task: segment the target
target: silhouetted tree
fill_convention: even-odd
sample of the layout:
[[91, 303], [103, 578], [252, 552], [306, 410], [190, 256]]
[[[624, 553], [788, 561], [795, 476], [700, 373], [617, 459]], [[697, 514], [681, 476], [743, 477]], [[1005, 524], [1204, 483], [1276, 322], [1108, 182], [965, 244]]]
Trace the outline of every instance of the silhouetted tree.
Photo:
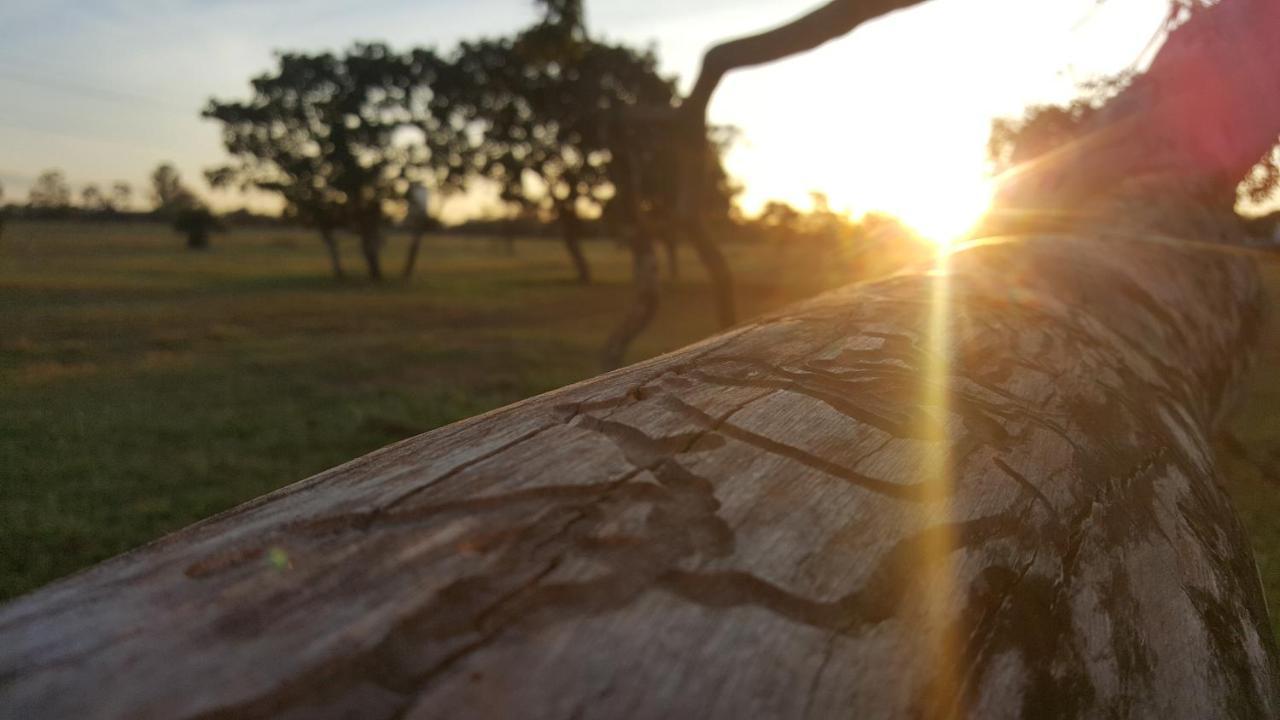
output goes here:
[[581, 248], [582, 213], [597, 213], [617, 185], [608, 168], [612, 157], [608, 128], [618, 108], [638, 104], [670, 106], [675, 96], [673, 83], [657, 73], [655, 55], [623, 46], [590, 41], [581, 27], [581, 7], [575, 3], [543, 3], [549, 6], [546, 19], [512, 39], [490, 40], [464, 44], [457, 59], [465, 80], [459, 86], [459, 102], [483, 131], [476, 162], [478, 173], [500, 184], [503, 196], [533, 207], [558, 224], [580, 282], [590, 282], [590, 269]]
[[548, 27], [557, 29], [579, 39], [585, 39], [585, 12], [582, 0], [535, 0], [534, 4], [542, 10], [544, 22]]
[[795, 237], [800, 231], [800, 221], [802, 214], [790, 204], [783, 201], [770, 200], [762, 207], [756, 220], [774, 239], [783, 240]]
[[209, 246], [209, 239], [212, 232], [223, 229], [221, 223], [211, 210], [201, 203], [193, 202], [176, 210], [174, 215], [173, 226], [175, 230], [186, 235], [187, 239], [187, 248], [191, 250], [206, 250]]
[[[667, 254], [670, 276], [678, 277], [678, 248], [681, 242], [689, 240], [689, 228], [681, 219], [679, 184], [672, 181], [681, 171], [683, 147], [672, 140], [670, 125], [630, 121], [628, 135], [635, 146], [631, 151], [631, 158], [636, 167], [635, 191], [640, 194], [638, 209], [647, 216], [655, 240], [662, 244]], [[742, 189], [730, 179], [721, 160], [739, 132], [735, 128], [722, 126], [711, 129], [706, 140], [704, 176], [702, 181], [706, 188], [698, 207], [693, 210], [704, 228], [727, 229], [735, 209], [734, 198]], [[613, 206], [622, 206], [616, 194], [606, 206], [605, 215], [614, 221]]]
[[170, 218], [176, 218], [179, 212], [194, 207], [197, 202], [193, 193], [183, 185], [180, 174], [171, 163], [161, 163], [151, 174], [152, 198], [155, 213], [161, 217]]
[[[1070, 142], [1079, 138], [1081, 130], [1106, 103], [1128, 87], [1136, 76], [1128, 71], [1082, 83], [1080, 96], [1066, 105], [1037, 105], [1026, 109], [1020, 118], [998, 118], [994, 120], [988, 142], [988, 154], [993, 170], [998, 173], [1018, 172], [1031, 162], [1044, 163], [1055, 159], [1055, 150], [1067, 148]], [[1238, 199], [1261, 203], [1272, 197], [1280, 186], [1280, 146], [1263, 157], [1237, 187]], [[1169, 32], [1184, 24], [1197, 14], [1214, 3], [1207, 0], [1172, 0], [1162, 31]]]
[[28, 202], [29, 207], [36, 210], [49, 211], [57, 211], [64, 210], [71, 205], [71, 189], [62, 171], [54, 169], [44, 171], [39, 175], [29, 191]]
[[112, 184], [109, 195], [111, 209], [116, 212], [123, 212], [127, 211], [130, 205], [133, 191], [132, 187], [128, 182], [122, 181], [117, 181]]
[[93, 213], [98, 213], [110, 210], [110, 205], [107, 198], [97, 184], [89, 183], [82, 187], [80, 195], [80, 202], [83, 210]]
[[382, 225], [392, 210], [402, 204], [409, 182], [418, 178], [438, 186], [459, 184], [466, 145], [461, 125], [450, 121], [448, 105], [436, 88], [451, 81], [450, 67], [428, 49], [400, 55], [379, 44], [359, 44], [342, 55], [285, 53], [278, 56], [278, 68], [251, 80], [253, 95], [248, 101], [210, 101], [202, 115], [223, 123], [223, 141], [234, 162], [209, 172], [212, 184], [254, 188], [277, 194], [285, 201], [287, 214], [319, 230], [329, 249], [335, 275], [342, 273], [333, 232], [346, 226], [358, 233], [370, 278], [381, 279]]

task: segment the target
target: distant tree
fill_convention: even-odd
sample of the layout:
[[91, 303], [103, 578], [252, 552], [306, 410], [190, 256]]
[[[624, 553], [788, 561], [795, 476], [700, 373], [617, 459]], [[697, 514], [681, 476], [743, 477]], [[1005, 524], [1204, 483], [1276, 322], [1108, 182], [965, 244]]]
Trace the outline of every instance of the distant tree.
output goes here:
[[784, 240], [797, 236], [800, 231], [801, 212], [786, 202], [777, 200], [769, 200], [761, 209], [757, 221], [773, 239]]
[[[704, 228], [727, 229], [736, 210], [734, 197], [742, 190], [730, 178], [723, 165], [723, 157], [738, 135], [736, 127], [720, 126], [710, 128], [706, 142], [703, 184], [706, 189], [697, 208], [682, 210], [678, 183], [672, 182], [681, 170], [683, 147], [672, 140], [670, 125], [632, 122], [628, 134], [635, 146], [630, 151], [637, 175], [635, 189], [640, 195], [638, 209], [645, 214], [655, 239], [663, 246], [667, 254], [669, 274], [674, 278], [679, 275], [678, 248], [681, 243], [691, 240], [688, 224], [682, 220], [682, 214], [695, 213]], [[605, 214], [612, 224], [617, 224], [617, 210], [624, 205], [615, 195], [606, 205]], [[706, 250], [693, 242], [700, 255]]]
[[70, 186], [61, 170], [54, 169], [45, 171], [39, 175], [30, 190], [28, 197], [28, 205], [33, 209], [45, 211], [57, 211], [66, 209], [70, 206], [72, 193]]
[[546, 26], [566, 31], [579, 39], [585, 39], [585, 12], [582, 0], [535, 0], [535, 5], [541, 8]]
[[[1027, 108], [1020, 118], [998, 118], [994, 120], [988, 142], [988, 158], [995, 173], [1007, 173], [1034, 161], [1052, 157], [1055, 150], [1068, 148], [1071, 141], [1078, 138], [1081, 130], [1107, 102], [1116, 96], [1132, 82], [1135, 76], [1131, 71], [1091, 80], [1081, 84], [1081, 95], [1066, 105], [1038, 105]], [[1280, 188], [1280, 146], [1262, 157], [1237, 188], [1237, 198], [1260, 204], [1273, 197]], [[1169, 30], [1185, 22], [1211, 4], [1202, 0], [1172, 0], [1164, 29]]]
[[80, 200], [81, 208], [86, 211], [96, 213], [111, 210], [108, 198], [103, 193], [97, 184], [89, 183], [82, 187], [80, 195]]
[[180, 211], [192, 208], [198, 204], [193, 193], [183, 185], [180, 174], [171, 163], [161, 163], [151, 174], [152, 198], [155, 213], [161, 217], [175, 218]]
[[123, 181], [117, 181], [112, 184], [109, 195], [109, 202], [112, 210], [116, 212], [122, 212], [127, 211], [131, 203], [133, 190], [131, 185], [127, 182]]
[[222, 122], [223, 141], [234, 162], [208, 172], [213, 185], [260, 189], [280, 196], [285, 202], [287, 215], [318, 229], [329, 250], [335, 276], [343, 274], [333, 233], [343, 227], [357, 232], [371, 279], [381, 279], [382, 227], [392, 212], [402, 207], [409, 183], [416, 180], [442, 188], [460, 185], [467, 143], [462, 125], [452, 121], [450, 107], [439, 88], [452, 82], [451, 67], [428, 49], [399, 55], [380, 44], [358, 44], [342, 55], [286, 53], [278, 56], [278, 68], [252, 80], [252, 98], [246, 101], [209, 101], [202, 116]]
[[221, 223], [211, 210], [201, 203], [193, 202], [175, 210], [173, 225], [175, 230], [186, 235], [187, 239], [187, 248], [191, 250], [206, 250], [209, 246], [209, 239], [212, 232], [223, 229]]
[[479, 152], [475, 155], [478, 173], [498, 183], [504, 198], [530, 208], [557, 223], [580, 282], [589, 282], [592, 275], [581, 246], [584, 213], [597, 214], [616, 188], [618, 178], [610, 176], [612, 126], [620, 108], [637, 104], [671, 106], [675, 96], [674, 83], [658, 74], [653, 53], [588, 40], [580, 27], [581, 13], [574, 3], [550, 3], [550, 12], [542, 22], [513, 38], [463, 44], [457, 61], [464, 75], [459, 103], [482, 130]]

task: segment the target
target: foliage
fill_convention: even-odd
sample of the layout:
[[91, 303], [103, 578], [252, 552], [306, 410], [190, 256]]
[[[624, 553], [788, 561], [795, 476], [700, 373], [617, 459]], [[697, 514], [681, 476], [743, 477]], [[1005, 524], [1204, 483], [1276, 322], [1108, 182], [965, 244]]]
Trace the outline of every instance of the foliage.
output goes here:
[[557, 28], [580, 36], [585, 36], [585, 11], [583, 5], [583, 0], [535, 0], [534, 4], [543, 10], [544, 26], [551, 28]]
[[573, 39], [558, 48], [548, 40], [556, 35], [544, 23], [513, 39], [489, 40], [463, 44], [457, 62], [466, 80], [458, 99], [482, 134], [478, 153], [474, 157], [476, 172], [499, 184], [501, 197], [508, 202], [538, 209], [552, 218], [569, 212], [598, 212], [613, 190], [608, 168], [620, 109], [640, 104], [670, 107], [675, 96], [674, 84], [657, 73], [655, 55], [623, 46]]
[[324, 231], [344, 227], [359, 231], [372, 252], [370, 272], [376, 275], [377, 232], [390, 213], [402, 206], [409, 183], [416, 180], [447, 188], [460, 186], [467, 145], [465, 135], [440, 89], [454, 81], [451, 67], [430, 50], [420, 49], [400, 55], [381, 44], [358, 44], [342, 54], [283, 53], [277, 56], [278, 68], [251, 80], [252, 97], [243, 101], [210, 100], [202, 116], [222, 122], [223, 141], [234, 162], [208, 172], [212, 185], [258, 189], [283, 198], [287, 215]]
[[156, 214], [165, 217], [173, 217], [179, 211], [194, 204], [195, 200], [194, 194], [182, 184], [180, 174], [171, 163], [162, 163], [152, 172], [151, 179], [152, 190], [151, 197]]
[[[994, 172], [1003, 173], [1065, 145], [1078, 136], [1084, 126], [1107, 100], [1127, 85], [1133, 76], [1127, 74], [1116, 77], [1087, 83], [1081, 87], [1085, 94], [1065, 106], [1041, 105], [1029, 107], [1021, 118], [998, 118], [993, 121], [988, 143], [988, 157]], [[1261, 159], [1236, 189], [1240, 199], [1261, 203], [1274, 196], [1280, 185], [1280, 148], [1275, 148]]]
[[127, 182], [123, 181], [117, 181], [112, 184], [109, 192], [108, 201], [111, 209], [117, 212], [123, 212], [128, 210], [131, 203], [133, 190], [131, 185]]
[[81, 207], [85, 210], [91, 212], [103, 212], [111, 209], [109, 200], [96, 183], [89, 183], [82, 187], [81, 192]]
[[44, 171], [39, 175], [29, 191], [28, 204], [30, 208], [40, 210], [61, 210], [67, 208], [71, 205], [71, 189], [63, 171], [54, 169]]

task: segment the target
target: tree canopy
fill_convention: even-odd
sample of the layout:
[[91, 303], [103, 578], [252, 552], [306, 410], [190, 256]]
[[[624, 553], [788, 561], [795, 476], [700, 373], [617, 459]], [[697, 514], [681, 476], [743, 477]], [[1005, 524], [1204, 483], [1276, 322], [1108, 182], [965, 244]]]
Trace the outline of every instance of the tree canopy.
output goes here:
[[[463, 43], [456, 60], [463, 78], [457, 101], [479, 132], [479, 142], [472, 162], [475, 173], [496, 183], [503, 201], [535, 210], [561, 223], [570, 252], [578, 259], [574, 233], [581, 213], [597, 214], [613, 193], [617, 179], [610, 176], [610, 164], [620, 137], [616, 127], [622, 108], [639, 105], [671, 106], [676, 96], [674, 83], [657, 72], [654, 53], [586, 39], [554, 16], [513, 38]], [[578, 263], [580, 279], [590, 279], [584, 263]]]
[[344, 53], [283, 53], [277, 56], [277, 68], [251, 80], [252, 96], [244, 101], [211, 100], [202, 114], [223, 124], [223, 141], [233, 161], [208, 173], [215, 186], [231, 185], [273, 193], [284, 201], [286, 214], [326, 232], [346, 227], [359, 233], [371, 277], [380, 278], [381, 225], [403, 201], [410, 182], [417, 180], [443, 187], [456, 187], [461, 182], [466, 140], [462, 125], [454, 121], [445, 94], [438, 90], [453, 80], [451, 66], [430, 50], [420, 49], [401, 54], [377, 44], [357, 44]]
[[64, 173], [60, 170], [53, 169], [42, 172], [37, 178], [29, 191], [28, 198], [28, 204], [32, 209], [45, 210], [59, 210], [69, 207], [71, 203], [71, 188]]

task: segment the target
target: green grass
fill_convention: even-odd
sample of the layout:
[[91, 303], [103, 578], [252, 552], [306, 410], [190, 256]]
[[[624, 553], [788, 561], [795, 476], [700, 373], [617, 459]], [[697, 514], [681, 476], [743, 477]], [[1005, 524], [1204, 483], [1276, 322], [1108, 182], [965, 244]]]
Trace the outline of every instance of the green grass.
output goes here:
[[[229, 507], [404, 437], [590, 376], [603, 340], [629, 301], [629, 255], [608, 242], [590, 243], [589, 255], [600, 281], [591, 287], [575, 285], [562, 249], [553, 241], [521, 240], [512, 255], [486, 239], [428, 238], [415, 281], [375, 286], [359, 278], [340, 284], [329, 278], [322, 246], [311, 234], [289, 230], [246, 230], [215, 238], [213, 251], [195, 255], [161, 225], [9, 224], [0, 243], [0, 598], [11, 597]], [[1280, 620], [1280, 411], [1280, 323], [1272, 322], [1261, 346], [1261, 361], [1228, 428], [1244, 450], [1219, 442], [1225, 481], [1253, 541], [1274, 618]], [[849, 279], [848, 265], [835, 258], [769, 246], [732, 246], [730, 251], [745, 316], [787, 304]], [[630, 354], [633, 361], [679, 347], [715, 331], [709, 295], [694, 258], [687, 256], [682, 281], [668, 281], [659, 318]], [[1280, 301], [1280, 269], [1269, 268], [1267, 285]], [[388, 248], [388, 269], [395, 270], [404, 247]], [[349, 270], [358, 271], [354, 247], [347, 248]]]
[[[590, 376], [606, 336], [630, 300], [630, 255], [608, 242], [589, 243], [588, 253], [600, 280], [590, 288], [575, 284], [562, 248], [554, 241], [517, 241], [514, 255], [487, 239], [427, 238], [415, 281], [373, 285], [359, 277], [340, 285], [329, 277], [323, 247], [312, 234], [290, 230], [252, 230], [216, 237], [211, 253], [191, 253], [162, 225], [9, 224], [0, 245], [0, 598], [13, 596], [234, 505], [399, 439]], [[754, 314], [795, 301], [841, 281], [842, 265], [827, 258], [763, 247], [730, 248], [744, 314]], [[656, 325], [633, 347], [632, 360], [671, 350], [714, 332], [713, 311], [698, 266], [691, 255], [683, 259], [686, 280], [668, 283]], [[388, 269], [396, 270], [404, 247], [395, 241], [387, 252]], [[347, 247], [349, 270], [358, 272], [355, 247]]]

